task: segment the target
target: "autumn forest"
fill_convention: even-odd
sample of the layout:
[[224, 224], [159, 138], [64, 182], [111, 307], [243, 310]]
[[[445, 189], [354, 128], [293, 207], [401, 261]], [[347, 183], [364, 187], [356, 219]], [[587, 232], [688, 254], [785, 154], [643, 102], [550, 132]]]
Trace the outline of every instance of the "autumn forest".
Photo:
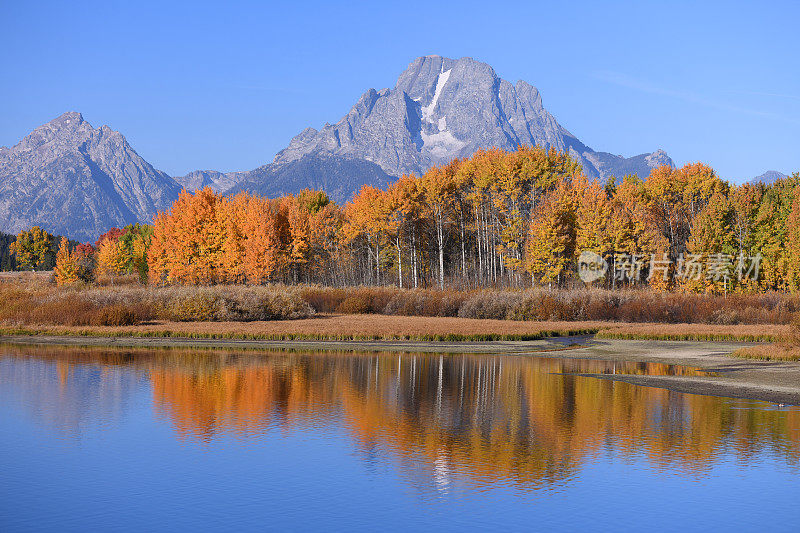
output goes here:
[[[477, 151], [472, 157], [432, 168], [421, 176], [403, 176], [385, 190], [365, 185], [344, 207], [331, 202], [323, 192], [310, 190], [272, 200], [244, 193], [225, 197], [208, 189], [182, 193], [169, 211], [157, 214], [151, 225], [139, 224], [109, 231], [93, 244], [81, 244], [55, 238], [38, 227], [20, 233], [9, 248], [18, 269], [41, 269], [55, 262], [55, 279], [62, 284], [133, 274], [152, 284], [220, 284], [311, 283], [329, 286], [384, 285], [419, 288], [568, 287], [584, 286], [577, 274], [577, 258], [582, 251], [593, 251], [612, 267], [593, 284], [607, 289], [646, 285], [655, 289], [714, 293], [768, 291], [796, 291], [800, 286], [800, 174], [773, 183], [733, 185], [719, 178], [713, 169], [701, 163], [655, 168], [645, 180], [629, 175], [603, 183], [585, 177], [580, 167], [568, 154], [526, 145], [510, 152], [494, 149]], [[681, 277], [679, 271], [688, 258], [724, 260], [713, 272], [698, 269], [693, 277]], [[737, 261], [758, 257], [756, 274], [747, 279], [737, 274]], [[637, 277], [619, 270], [620, 256], [636, 263]], [[659, 275], [655, 275], [655, 258], [659, 259]]]

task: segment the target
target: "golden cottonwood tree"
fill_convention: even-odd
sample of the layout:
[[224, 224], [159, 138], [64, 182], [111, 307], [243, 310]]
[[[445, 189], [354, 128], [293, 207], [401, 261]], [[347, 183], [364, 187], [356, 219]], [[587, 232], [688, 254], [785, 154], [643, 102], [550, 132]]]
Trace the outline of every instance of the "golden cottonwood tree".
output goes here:
[[[182, 194], [170, 210], [155, 217], [152, 239], [142, 241], [152, 282], [217, 283], [319, 282], [338, 285], [394, 283], [402, 287], [458, 285], [467, 288], [498, 285], [518, 287], [528, 283], [522, 271], [530, 271], [532, 283], [568, 285], [578, 251], [591, 249], [610, 259], [611, 273], [617, 272], [617, 256], [634, 256], [641, 269], [642, 278], [612, 276], [604, 282], [608, 287], [649, 282], [651, 288], [665, 291], [675, 287], [676, 262], [683, 256], [764, 255], [760, 288], [772, 290], [795, 288], [786, 244], [792, 237], [796, 217], [790, 219], [798, 177], [765, 185], [731, 187], [706, 165], [697, 162], [680, 168], [656, 167], [647, 179], [627, 175], [619, 182], [611, 177], [604, 186], [582, 175], [580, 165], [567, 154], [551, 149], [523, 146], [511, 152], [492, 148], [476, 151], [471, 157], [431, 168], [421, 176], [404, 176], [385, 190], [366, 185], [342, 208], [329, 201], [323, 192], [307, 191], [273, 200], [245, 194], [225, 198], [208, 190]], [[750, 290], [757, 286], [737, 283], [700, 283], [691, 290]], [[131, 239], [128, 228], [119, 239]]]
[[30, 230], [26, 230], [19, 233], [16, 240], [11, 246], [11, 253], [15, 254], [17, 265], [22, 269], [28, 269], [35, 270], [44, 267], [50, 260], [52, 253], [53, 236], [38, 226], [33, 226]]
[[699, 292], [727, 292], [735, 279], [733, 256], [736, 246], [733, 230], [734, 212], [728, 199], [723, 193], [716, 191], [693, 221], [691, 233], [686, 245], [687, 254], [703, 260], [703, 269], [697, 276], [681, 278], [680, 282], [683, 289]]
[[97, 252], [97, 271], [100, 276], [118, 276], [127, 273], [127, 259], [123, 245], [120, 240], [104, 240], [101, 244]]
[[62, 237], [60, 243], [59, 249], [56, 256], [56, 261], [54, 269], [54, 275], [58, 285], [71, 284], [79, 281], [78, 263], [70, 252], [69, 242], [66, 237]]
[[574, 262], [575, 254], [576, 224], [576, 205], [571, 185], [563, 180], [557, 188], [546, 195], [535, 211], [531, 220], [527, 253], [527, 268], [541, 283], [550, 284], [555, 283], [559, 285], [565, 281], [568, 271]]

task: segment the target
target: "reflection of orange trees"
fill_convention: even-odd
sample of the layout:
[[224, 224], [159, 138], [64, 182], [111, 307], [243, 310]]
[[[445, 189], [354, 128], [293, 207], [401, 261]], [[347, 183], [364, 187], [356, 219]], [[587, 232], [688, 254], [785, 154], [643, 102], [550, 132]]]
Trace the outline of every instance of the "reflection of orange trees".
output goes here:
[[274, 427], [307, 427], [328, 421], [346, 424], [363, 450], [382, 449], [405, 464], [411, 461], [438, 482], [457, 476], [482, 484], [504, 481], [527, 489], [568, 479], [591, 459], [611, 454], [631, 459], [644, 457], [659, 469], [701, 474], [713, 466], [722, 453], [731, 453], [743, 461], [767, 452], [795, 466], [800, 459], [800, 410], [780, 411], [755, 408], [757, 403], [678, 393], [615, 382], [573, 376], [582, 373], [608, 373], [650, 375], [692, 375], [696, 370], [655, 363], [620, 363], [497, 356], [259, 354], [255, 355], [174, 350], [116, 357], [100, 351], [66, 359], [69, 365], [91, 362], [103, 365], [131, 364], [147, 371], [152, 383], [156, 410], [171, 421], [181, 435], [204, 440], [226, 434], [254, 436]]
[[218, 432], [253, 433], [271, 425], [303, 424], [341, 412], [363, 449], [381, 447], [407, 460], [422, 461], [436, 476], [466, 474], [477, 482], [488, 483], [501, 479], [526, 486], [568, 478], [586, 461], [609, 450], [627, 457], [644, 456], [660, 468], [700, 473], [708, 469], [723, 450], [732, 450], [744, 459], [767, 448], [796, 462], [800, 453], [800, 413], [736, 408], [735, 402], [713, 397], [677, 394], [664, 390], [559, 374], [616, 372], [621, 374], [664, 375], [694, 374], [693, 370], [669, 365], [473, 356], [288, 356], [266, 359], [257, 367], [224, 367], [205, 375], [174, 369], [151, 371], [156, 397], [182, 433], [208, 437]]
[[170, 418], [181, 435], [190, 436], [209, 441], [214, 435], [231, 433], [242, 436], [259, 434], [272, 426], [301, 425], [320, 418], [335, 401], [331, 390], [326, 390], [321, 383], [311, 384], [301, 365], [286, 366], [287, 361], [278, 358], [267, 365], [254, 366], [250, 364], [242, 366], [227, 365], [198, 371], [190, 368], [152, 366], [149, 373], [153, 387], [155, 406], [158, 413]]
[[[721, 399], [679, 395], [662, 390], [636, 387], [605, 381], [555, 375], [551, 373], [600, 373], [613, 369], [613, 364], [589, 361], [471, 357], [443, 359], [416, 357], [384, 384], [379, 381], [371, 391], [390, 390], [392, 378], [407, 391], [415, 387], [418, 391], [410, 398], [389, 394], [375, 401], [368, 390], [343, 395], [343, 401], [357, 436], [367, 446], [381, 441], [400, 455], [424, 458], [440, 476], [443, 470], [466, 473], [478, 482], [488, 483], [502, 479], [526, 486], [568, 478], [587, 459], [608, 448], [624, 455], [648, 454], [654, 462], [690, 471], [710, 464], [722, 446], [724, 419], [706, 420], [692, 410], [723, 403]], [[660, 375], [683, 374], [686, 370], [659, 364], [616, 364], [617, 373]], [[684, 422], [704, 425], [684, 430]]]

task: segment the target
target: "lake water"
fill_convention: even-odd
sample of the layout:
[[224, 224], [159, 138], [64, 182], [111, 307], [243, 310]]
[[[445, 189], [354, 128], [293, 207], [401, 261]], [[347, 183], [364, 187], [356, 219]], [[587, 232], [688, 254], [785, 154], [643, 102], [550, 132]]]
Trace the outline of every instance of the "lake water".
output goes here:
[[282, 353], [173, 350], [154, 351], [0, 346], [0, 531], [35, 530], [256, 530], [541, 529], [783, 530], [800, 532], [800, 409], [763, 402], [684, 394], [571, 374], [578, 373], [696, 374], [696, 370], [660, 364], [612, 363], [512, 356]]

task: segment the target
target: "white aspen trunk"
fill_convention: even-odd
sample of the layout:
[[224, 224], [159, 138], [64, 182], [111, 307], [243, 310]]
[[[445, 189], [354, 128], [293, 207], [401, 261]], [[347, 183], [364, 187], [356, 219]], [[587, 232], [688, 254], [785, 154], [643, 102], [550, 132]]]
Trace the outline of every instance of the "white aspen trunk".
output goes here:
[[399, 287], [403, 289], [403, 277], [402, 262], [401, 243], [399, 233], [397, 238], [396, 243], [398, 258], [398, 269]]
[[412, 255], [413, 273], [413, 277], [414, 289], [418, 288], [418, 268], [416, 244], [416, 229], [414, 229], [412, 233]]
[[376, 284], [380, 286], [380, 271], [379, 250], [379, 242], [376, 237], [376, 250], [375, 254], [376, 264]]
[[476, 283], [479, 284], [482, 277], [483, 267], [483, 262], [481, 241], [480, 220], [478, 209], [477, 205], [475, 210], [476, 226], [476, 244], [478, 264], [478, 268], [476, 274]]
[[440, 289], [444, 290], [444, 253], [443, 249], [444, 245], [443, 224], [443, 216], [441, 212], [437, 218], [437, 234], [439, 250], [439, 281]]
[[461, 236], [462, 265], [462, 279], [466, 279], [466, 264], [465, 235], [464, 221], [463, 210], [460, 211], [461, 226], [460, 230]]

